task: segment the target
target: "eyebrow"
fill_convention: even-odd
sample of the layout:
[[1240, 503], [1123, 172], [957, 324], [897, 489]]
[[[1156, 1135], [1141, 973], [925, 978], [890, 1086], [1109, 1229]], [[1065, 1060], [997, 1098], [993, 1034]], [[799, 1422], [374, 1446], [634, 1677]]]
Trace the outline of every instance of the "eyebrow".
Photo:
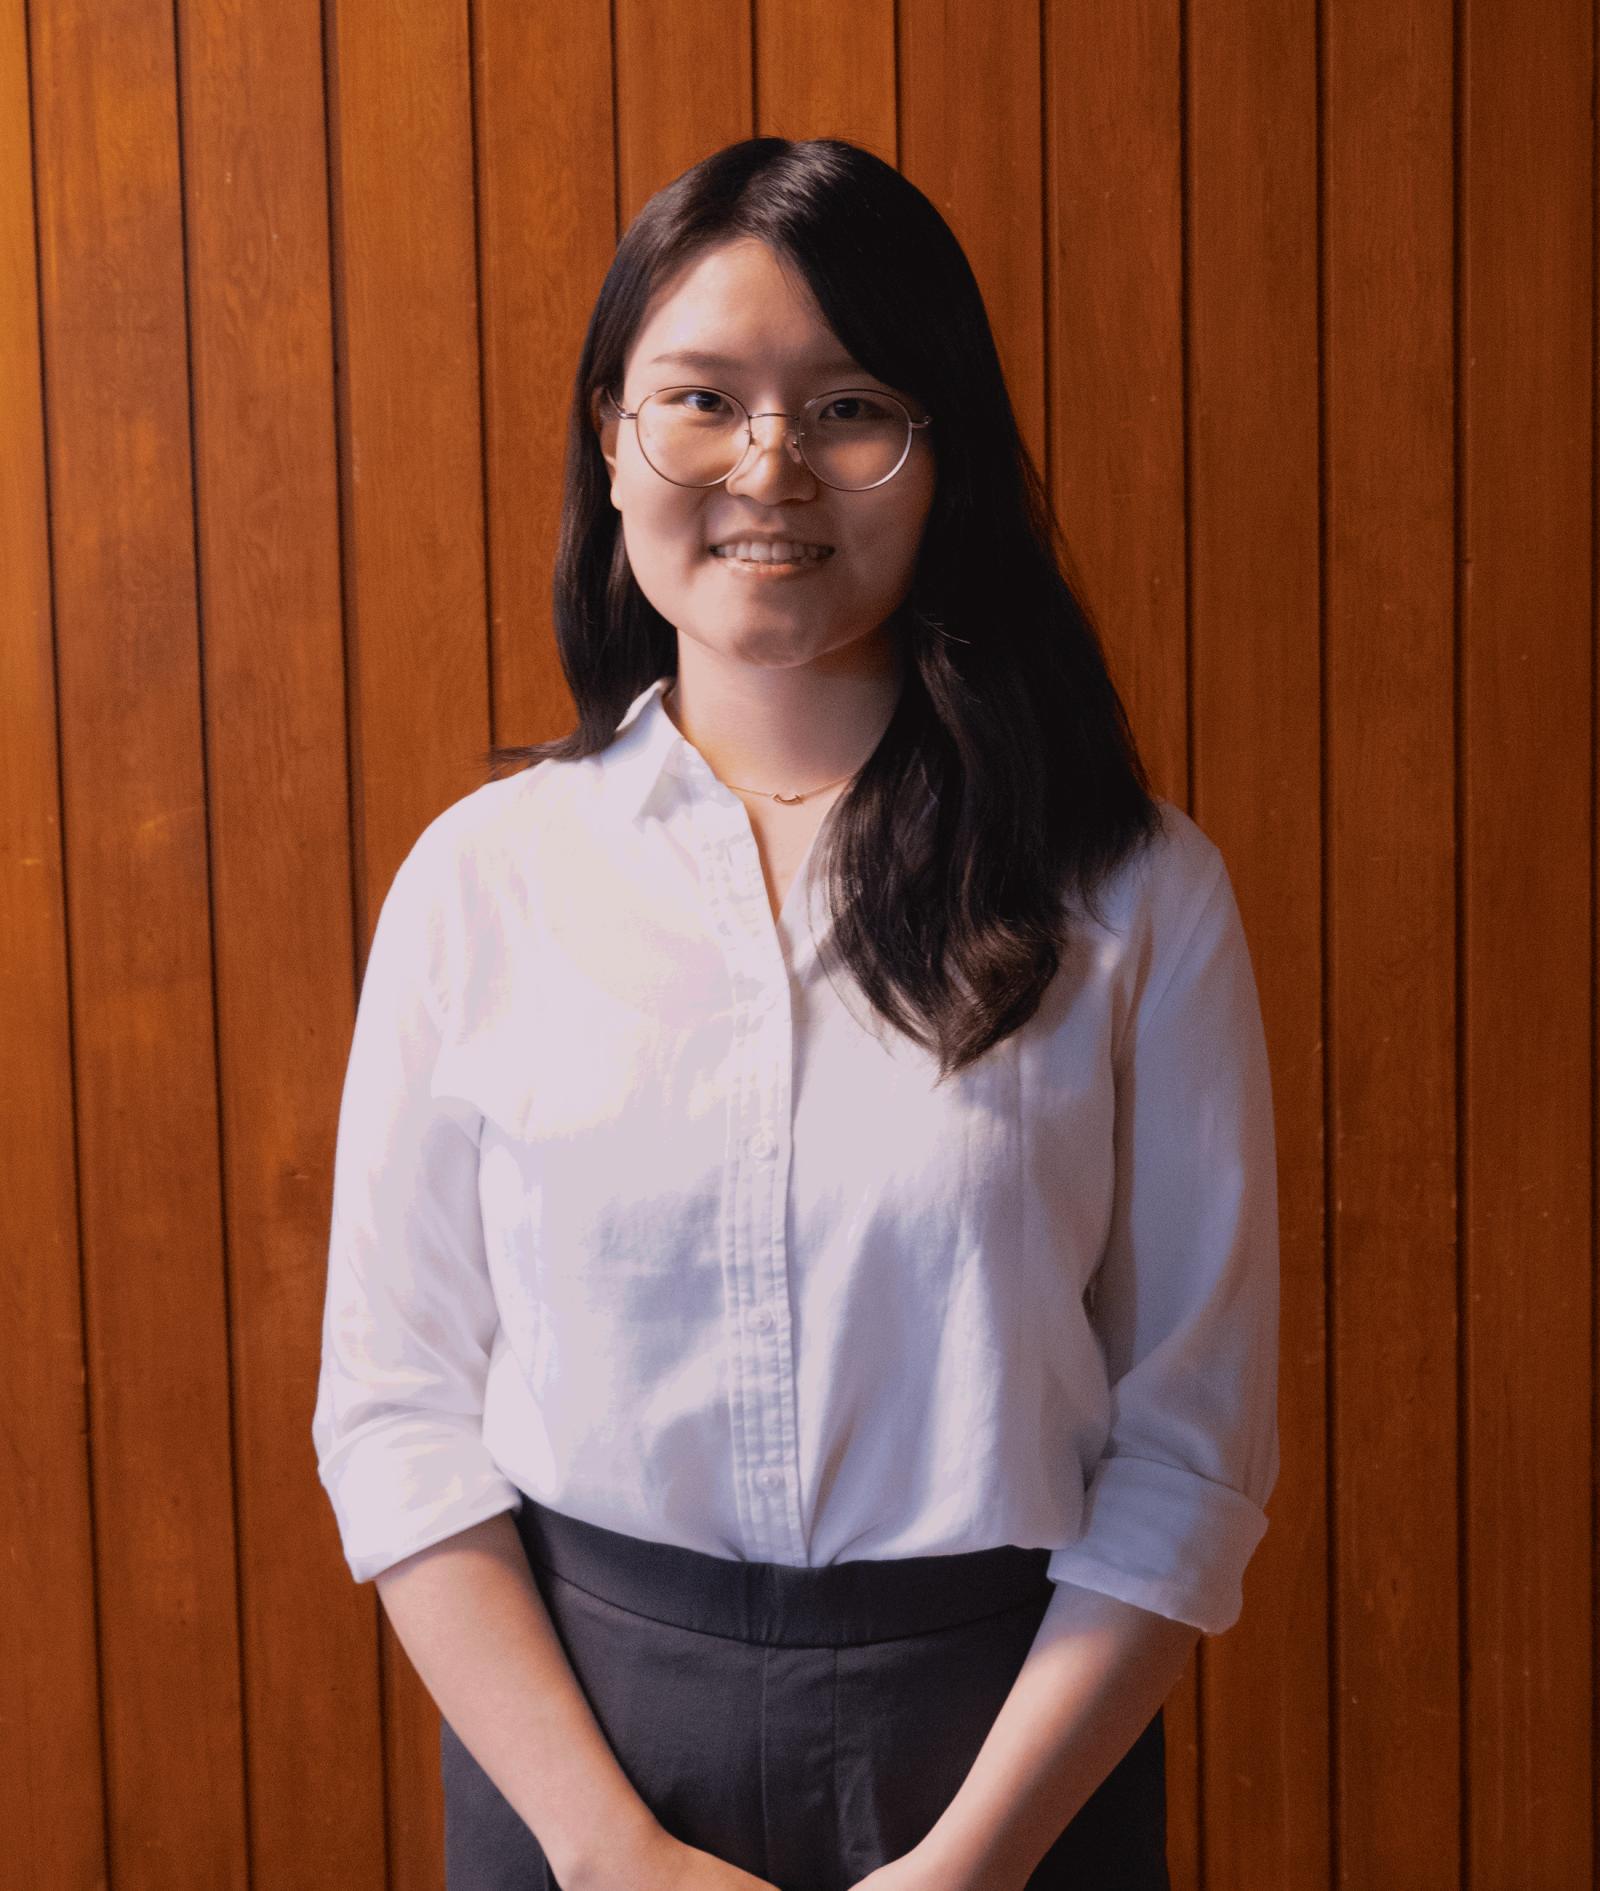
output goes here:
[[[712, 352], [693, 350], [678, 350], [656, 355], [647, 365], [675, 365], [697, 370], [717, 371], [727, 369], [742, 370], [746, 364], [738, 359]], [[865, 372], [851, 360], [844, 357], [832, 357], [807, 364], [812, 371], [821, 374], [835, 374], [861, 375]]]

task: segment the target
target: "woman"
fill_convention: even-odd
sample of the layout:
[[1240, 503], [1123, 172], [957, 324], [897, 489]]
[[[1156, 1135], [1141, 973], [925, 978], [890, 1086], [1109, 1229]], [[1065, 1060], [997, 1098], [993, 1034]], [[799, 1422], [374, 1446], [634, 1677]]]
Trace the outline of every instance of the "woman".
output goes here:
[[626, 233], [602, 288], [577, 367], [554, 609], [579, 725], [437, 816], [400, 868], [382, 908], [363, 984], [341, 1113], [315, 1446], [353, 1577], [371, 1580], [440, 1711], [450, 1888], [957, 1891], [1167, 1886], [1161, 1705], [1201, 1634], [1230, 1627], [1276, 1476], [1277, 1224], [1269, 1077], [1255, 985], [1228, 874], [1215, 844], [1149, 785], [1014, 418], [979, 291], [955, 238], [928, 200], [880, 159], [841, 141], [758, 138], [719, 150], [656, 195]]

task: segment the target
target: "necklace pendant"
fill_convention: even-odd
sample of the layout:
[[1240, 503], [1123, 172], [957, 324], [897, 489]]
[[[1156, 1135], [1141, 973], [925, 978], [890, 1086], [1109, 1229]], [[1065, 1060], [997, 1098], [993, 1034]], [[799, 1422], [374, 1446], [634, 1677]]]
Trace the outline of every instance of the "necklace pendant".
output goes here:
[[784, 803], [798, 803], [805, 797], [800, 793], [786, 794], [774, 791], [773, 797], [776, 801]]

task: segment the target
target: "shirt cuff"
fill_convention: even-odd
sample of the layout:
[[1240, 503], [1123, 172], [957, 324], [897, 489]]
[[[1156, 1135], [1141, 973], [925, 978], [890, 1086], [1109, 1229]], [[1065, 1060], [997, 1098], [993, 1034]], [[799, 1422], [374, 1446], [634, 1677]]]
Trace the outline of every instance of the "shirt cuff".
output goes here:
[[345, 1559], [356, 1583], [366, 1582], [399, 1561], [498, 1513], [521, 1509], [522, 1492], [498, 1470], [482, 1443], [481, 1424], [442, 1424], [437, 1414], [403, 1413], [350, 1437], [318, 1465], [318, 1474], [334, 1509]]
[[1053, 1551], [1046, 1570], [1050, 1579], [1097, 1590], [1216, 1635], [1233, 1626], [1242, 1611], [1242, 1573], [1269, 1525], [1264, 1510], [1241, 1492], [1181, 1467], [1145, 1458], [1120, 1455], [1101, 1458], [1086, 1493], [1083, 1531], [1076, 1542]]

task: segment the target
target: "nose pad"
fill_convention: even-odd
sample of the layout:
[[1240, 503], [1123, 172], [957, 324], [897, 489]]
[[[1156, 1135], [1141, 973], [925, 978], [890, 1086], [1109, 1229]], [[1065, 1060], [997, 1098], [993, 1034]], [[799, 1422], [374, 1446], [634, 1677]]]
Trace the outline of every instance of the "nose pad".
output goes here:
[[745, 451], [732, 473], [727, 476], [729, 480], [765, 464], [770, 447], [762, 444], [757, 428], [769, 417], [778, 420], [782, 429], [774, 445], [781, 444], [786, 450], [787, 460], [813, 478], [799, 449], [797, 425], [781, 414], [750, 419], [751, 438], [747, 443]]

